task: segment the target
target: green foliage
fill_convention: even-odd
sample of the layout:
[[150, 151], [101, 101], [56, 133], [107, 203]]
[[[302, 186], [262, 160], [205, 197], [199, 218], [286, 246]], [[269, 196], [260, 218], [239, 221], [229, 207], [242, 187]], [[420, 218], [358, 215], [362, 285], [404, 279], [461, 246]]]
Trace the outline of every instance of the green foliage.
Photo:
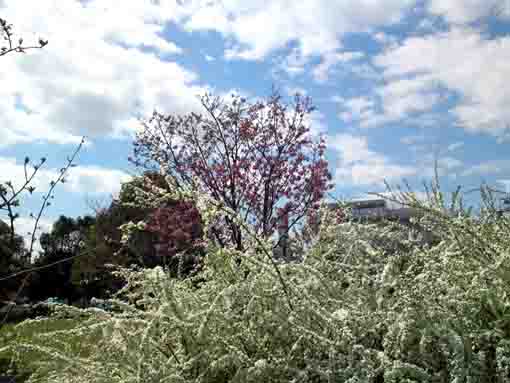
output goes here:
[[22, 256], [24, 249], [24, 242], [22, 237], [16, 234], [12, 238], [12, 233], [10, 228], [4, 221], [0, 220], [0, 270], [3, 272], [8, 270], [9, 266], [13, 261], [16, 256]]
[[[56, 333], [43, 333], [29, 344], [20, 341], [14, 349], [22, 356], [25, 349], [37, 353], [47, 374], [32, 381], [62, 382], [384, 382], [510, 382], [510, 258], [508, 231], [510, 220], [506, 217], [494, 218], [490, 210], [474, 220], [457, 205], [446, 209], [435, 190], [431, 203], [422, 203], [412, 198], [407, 202], [424, 210], [420, 223], [440, 233], [440, 240], [433, 246], [414, 246], [395, 227], [351, 222], [337, 224], [325, 213], [315, 238], [299, 263], [275, 264], [269, 255], [271, 244], [252, 236], [246, 252], [209, 246], [201, 273], [189, 279], [172, 279], [160, 266], [153, 269], [122, 269], [117, 273], [128, 282], [112, 302], [119, 312], [90, 311], [91, 317], [72, 330], [57, 333], [64, 338], [79, 334], [82, 339], [97, 339], [98, 330], [102, 337], [89, 345], [87, 355], [72, 352], [65, 345], [47, 346], [44, 341]], [[189, 192], [206, 217], [232, 213], [202, 196]], [[63, 306], [66, 315], [80, 315], [83, 311]], [[383, 246], [394, 241], [403, 246]]]
[[78, 291], [72, 282], [72, 269], [74, 265], [72, 260], [64, 261], [69, 258], [78, 255], [82, 249], [88, 233], [95, 222], [95, 218], [88, 216], [73, 218], [64, 216], [60, 216], [54, 223], [50, 232], [41, 234], [40, 241], [43, 250], [34, 263], [34, 267], [42, 267], [56, 262], [60, 262], [49, 268], [45, 268], [33, 272], [26, 288], [25, 293], [32, 301], [38, 301], [55, 296], [73, 301], [77, 299], [78, 295]]
[[[24, 267], [26, 263], [24, 258], [22, 257], [25, 250], [23, 237], [20, 236], [12, 232], [11, 228], [4, 221], [0, 220], [0, 277], [3, 277], [8, 274], [15, 272]], [[19, 285], [19, 279], [14, 278], [9, 280], [0, 281], [0, 302], [10, 300], [12, 293]], [[2, 307], [1, 302], [0, 307]]]

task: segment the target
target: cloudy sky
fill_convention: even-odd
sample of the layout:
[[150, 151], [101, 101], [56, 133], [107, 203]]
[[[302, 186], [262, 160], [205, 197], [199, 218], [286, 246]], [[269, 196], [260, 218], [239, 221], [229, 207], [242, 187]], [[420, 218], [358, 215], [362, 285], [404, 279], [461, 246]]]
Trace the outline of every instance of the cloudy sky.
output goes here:
[[[42, 36], [50, 41], [48, 47], [22, 55], [13, 54], [0, 58], [0, 180], [22, 178], [22, 161], [27, 154], [33, 158], [48, 157], [48, 163], [37, 182], [42, 189], [84, 135], [88, 141], [67, 184], [61, 186], [56, 196], [57, 203], [48, 210], [46, 224], [60, 214], [75, 216], [89, 212], [87, 200], [105, 201], [135, 171], [127, 161], [138, 119], [149, 115], [154, 108], [168, 112], [198, 111], [197, 96], [209, 90], [223, 95], [235, 91], [251, 97], [266, 96], [274, 83], [288, 96], [297, 91], [311, 96], [319, 110], [313, 117], [315, 128], [328, 136], [330, 168], [335, 178], [337, 196], [358, 196], [368, 191], [384, 191], [383, 178], [394, 185], [406, 178], [416, 189], [433, 174], [434, 155], [438, 157], [442, 183], [451, 189], [460, 184], [472, 189], [485, 181], [504, 190], [510, 175], [508, 148], [510, 144], [510, 0], [252, 0], [0, 0], [0, 17], [8, 19], [28, 42]], [[36, 206], [40, 196], [37, 192], [27, 203], [25, 214]]]

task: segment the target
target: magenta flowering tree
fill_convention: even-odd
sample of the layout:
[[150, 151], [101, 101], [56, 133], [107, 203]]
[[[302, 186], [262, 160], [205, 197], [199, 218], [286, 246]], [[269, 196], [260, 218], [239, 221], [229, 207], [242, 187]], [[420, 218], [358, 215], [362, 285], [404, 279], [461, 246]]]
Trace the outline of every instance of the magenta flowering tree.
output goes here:
[[[314, 111], [310, 98], [296, 95], [292, 103], [286, 105], [278, 93], [274, 92], [265, 100], [251, 103], [239, 96], [233, 96], [227, 100], [207, 94], [201, 98], [204, 114], [168, 115], [155, 112], [150, 120], [143, 123], [143, 130], [137, 134], [134, 144], [134, 155], [129, 159], [140, 168], [163, 171], [174, 179], [177, 187], [187, 186], [209, 195], [215, 200], [234, 211], [262, 237], [270, 237], [285, 219], [289, 229], [300, 222], [310, 209], [315, 209], [327, 190], [331, 187], [331, 177], [325, 157], [326, 142], [323, 137], [313, 138], [310, 114]], [[220, 245], [234, 245], [239, 249], [243, 249], [243, 230], [226, 216], [224, 222], [212, 230]]]

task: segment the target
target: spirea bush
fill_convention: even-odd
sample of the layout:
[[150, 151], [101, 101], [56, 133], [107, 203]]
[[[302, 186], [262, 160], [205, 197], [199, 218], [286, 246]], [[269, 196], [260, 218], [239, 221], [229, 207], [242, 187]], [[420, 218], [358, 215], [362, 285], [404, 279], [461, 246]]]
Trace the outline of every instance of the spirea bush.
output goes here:
[[[474, 219], [454, 202], [448, 209], [435, 191], [433, 203], [424, 204], [411, 197], [408, 203], [423, 209], [422, 225], [440, 232], [440, 241], [433, 246], [419, 245], [410, 241], [393, 225], [360, 224], [352, 222], [336, 223], [324, 209], [319, 230], [300, 263], [275, 264], [270, 256], [271, 244], [252, 237], [251, 244], [245, 252], [208, 246], [201, 273], [191, 278], [174, 280], [162, 269], [122, 269], [116, 272], [127, 280], [126, 286], [111, 303], [116, 309], [110, 312], [62, 307], [67, 316], [88, 315], [72, 330], [41, 333], [33, 343], [19, 342], [15, 348], [20, 358], [28, 353], [40, 361], [40, 368], [32, 377], [32, 381], [105, 383], [116, 382], [378, 382], [510, 382], [510, 287], [509, 218], [496, 218], [493, 211], [482, 211], [480, 219]], [[196, 205], [208, 211], [207, 217], [226, 212], [199, 199]], [[384, 239], [401, 243], [401, 247], [384, 248]], [[70, 339], [82, 339], [82, 347], [70, 347]], [[26, 321], [19, 326], [32, 326], [34, 321]]]

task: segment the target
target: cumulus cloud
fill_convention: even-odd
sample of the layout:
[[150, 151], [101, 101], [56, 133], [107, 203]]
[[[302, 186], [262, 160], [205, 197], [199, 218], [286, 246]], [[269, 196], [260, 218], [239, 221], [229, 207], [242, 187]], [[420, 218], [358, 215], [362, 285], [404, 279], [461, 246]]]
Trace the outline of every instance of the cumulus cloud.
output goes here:
[[[339, 157], [335, 174], [335, 181], [339, 184], [348, 184], [356, 186], [363, 186], [384, 187], [384, 180], [391, 182], [395, 181], [399, 182], [410, 177], [418, 176], [428, 178], [434, 176], [434, 164], [436, 156], [430, 153], [422, 153], [418, 159], [407, 165], [398, 164], [388, 156], [370, 149], [366, 137], [347, 134], [339, 134], [329, 139], [329, 147], [338, 153]], [[437, 163], [439, 176], [447, 175], [452, 178], [456, 178], [464, 167], [464, 162], [450, 155], [437, 153]], [[410, 141], [414, 143], [422, 140], [422, 136], [409, 136]]]
[[328, 129], [327, 127], [326, 116], [322, 113], [317, 110], [314, 110], [306, 117], [304, 122], [310, 126], [310, 132], [313, 138], [323, 134], [327, 133]]
[[398, 42], [398, 40], [396, 36], [386, 33], [380, 31], [375, 33], [372, 36], [373, 39], [379, 43], [384, 46], [392, 45]]
[[341, 38], [345, 33], [369, 31], [373, 27], [397, 23], [415, 1], [411, 0], [387, 0], [375, 1], [371, 0], [349, 1], [340, 0], [296, 1], [285, 0], [248, 2], [241, 0], [206, 0], [195, 0], [189, 2], [186, 8], [189, 16], [183, 24], [188, 31], [205, 30], [212, 30], [220, 33], [234, 45], [227, 51], [230, 58], [257, 60], [276, 50], [283, 48], [290, 42], [297, 41], [300, 49], [304, 56], [321, 54], [334, 51], [341, 48]]
[[510, 170], [510, 160], [506, 160], [491, 160], [482, 162], [476, 165], [472, 166], [465, 170], [462, 174], [464, 176], [469, 176], [478, 175], [482, 176], [492, 174], [499, 174], [507, 172]]
[[349, 64], [364, 57], [365, 56], [363, 52], [332, 52], [324, 55], [321, 63], [314, 68], [312, 74], [316, 81], [322, 83], [327, 81], [329, 77], [330, 72], [336, 65], [341, 64]]
[[290, 77], [294, 77], [303, 73], [308, 62], [309, 61], [308, 57], [302, 55], [301, 51], [298, 49], [293, 49], [289, 54], [282, 58], [278, 58], [275, 66], [273, 70], [274, 74], [278, 74], [278, 72], [284, 72]]
[[431, 13], [442, 16], [451, 23], [470, 23], [489, 16], [494, 16], [506, 19], [510, 18], [510, 2], [507, 0], [430, 0], [429, 2], [428, 9]]
[[347, 122], [358, 121], [362, 125], [367, 121], [372, 121], [376, 116], [375, 108], [376, 106], [374, 101], [369, 98], [364, 96], [347, 99], [340, 97], [335, 97], [331, 100], [338, 103], [341, 110], [339, 116], [343, 121]]
[[382, 123], [401, 120], [416, 112], [424, 112], [432, 109], [438, 102], [441, 96], [436, 92], [437, 86], [432, 77], [420, 76], [419, 78], [407, 79], [400, 79], [392, 81], [387, 84], [376, 89], [376, 92], [382, 102], [382, 113], [377, 120], [364, 119], [367, 126], [373, 123]]
[[114, 135], [119, 136], [132, 129], [132, 118], [149, 115], [155, 107], [164, 111], [183, 112], [198, 108], [197, 95], [203, 93], [206, 87], [200, 85], [196, 74], [169, 60], [170, 55], [179, 54], [181, 49], [162, 35], [167, 22], [178, 19], [179, 9], [175, 1], [149, 2], [125, 1], [121, 6], [113, 0], [94, 0], [83, 2], [76, 0], [43, 0], [35, 2], [28, 0], [17, 0], [6, 4], [2, 11], [3, 16], [16, 25], [18, 31], [29, 39], [31, 34], [25, 31], [36, 31], [49, 40], [50, 44], [41, 51], [32, 51], [26, 55], [10, 55], [2, 59], [0, 99], [0, 133], [3, 146], [42, 140], [58, 143], [76, 143], [82, 135], [93, 137]]
[[381, 186], [385, 180], [389, 182], [411, 176], [417, 174], [417, 169], [411, 166], [404, 166], [395, 163], [385, 155], [373, 151], [368, 148], [368, 141], [366, 137], [349, 135], [350, 134], [339, 134], [330, 139], [329, 147], [337, 152], [340, 158], [335, 173], [335, 182], [341, 185], [346, 183], [357, 186], [369, 186], [374, 185]]
[[498, 137], [508, 133], [507, 127], [510, 116], [510, 87], [505, 85], [510, 74], [510, 68], [507, 64], [510, 57], [510, 37], [503, 37], [492, 39], [485, 37], [478, 31], [459, 27], [440, 33], [418, 37], [410, 37], [397, 47], [391, 48], [375, 58], [375, 64], [383, 69], [387, 84], [378, 90], [385, 111], [381, 118], [382, 122], [404, 118], [413, 112], [427, 112], [442, 99], [441, 92], [458, 96], [458, 101], [450, 110], [458, 125], [471, 133], [487, 133]]
[[[88, 165], [90, 166], [79, 166], [70, 170], [65, 183], [60, 187], [69, 192], [93, 194], [115, 194], [119, 189], [122, 182], [126, 182], [130, 180], [131, 176], [121, 170]], [[12, 181], [15, 186], [19, 187], [25, 179], [23, 164], [13, 158], [5, 157], [0, 157], [0, 182]], [[36, 187], [36, 191], [42, 192], [47, 190], [50, 182], [58, 177], [58, 169], [46, 168], [42, 167], [38, 172], [31, 183], [32, 186]], [[31, 174], [31, 169], [27, 168], [29, 175]]]
[[[386, 84], [374, 87], [372, 94], [346, 99], [340, 99], [342, 111], [338, 117], [347, 122], [356, 121], [363, 128], [375, 127], [398, 121], [405, 121], [409, 125], [431, 126], [437, 123], [439, 117], [432, 112], [434, 107], [441, 101], [442, 97], [437, 90], [437, 82], [424, 76], [419, 78], [390, 80]], [[418, 119], [412, 117], [418, 115]]]
[[130, 181], [132, 176], [121, 170], [104, 168], [97, 166], [80, 166], [74, 169], [73, 169], [68, 178], [67, 190], [74, 192], [94, 194], [115, 194], [119, 191], [121, 184]]

